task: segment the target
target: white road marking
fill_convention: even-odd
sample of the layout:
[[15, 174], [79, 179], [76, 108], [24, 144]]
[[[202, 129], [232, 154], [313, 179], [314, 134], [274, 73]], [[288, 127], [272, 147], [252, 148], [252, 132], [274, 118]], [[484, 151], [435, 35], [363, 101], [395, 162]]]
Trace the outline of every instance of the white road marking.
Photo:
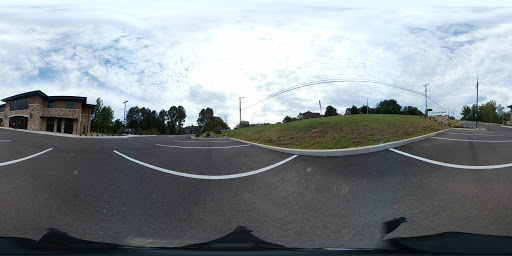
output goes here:
[[445, 132], [441, 134], [452, 134], [463, 135], [478, 136], [505, 136], [503, 135], [486, 134], [479, 134], [465, 133], [461, 133], [449, 132]]
[[176, 142], [231, 142], [231, 140], [173, 140]]
[[511, 143], [512, 141], [512, 140], [496, 141], [477, 140], [473, 140], [455, 139], [449, 138], [437, 137], [430, 137], [433, 139], [447, 140], [456, 141], [476, 142], [493, 143]]
[[422, 161], [433, 164], [442, 166], [447, 167], [462, 169], [476, 169], [480, 170], [489, 169], [496, 169], [501, 168], [512, 167], [512, 163], [497, 165], [478, 166], [462, 165], [446, 163], [428, 159], [400, 151], [393, 148], [392, 148], [388, 150], [390, 150], [396, 153]]
[[501, 127], [508, 128], [512, 128], [512, 126], [507, 126], [501, 125]]
[[6, 162], [0, 163], [0, 166], [4, 166], [16, 163], [33, 158], [40, 155], [52, 150], [54, 148], [50, 148], [46, 150], [29, 156], [15, 160], [10, 161]]
[[294, 155], [277, 163], [273, 164], [269, 166], [252, 171], [247, 172], [228, 175], [201, 175], [185, 173], [170, 170], [148, 164], [138, 160], [129, 157], [115, 150], [114, 151], [115, 153], [129, 160], [146, 167], [162, 172], [184, 177], [197, 179], [216, 180], [231, 179], [244, 177], [260, 173], [271, 169], [281, 165], [297, 157], [297, 155]]
[[11, 142], [11, 140], [0, 140], [0, 142]]
[[230, 146], [222, 147], [188, 147], [176, 146], [168, 145], [156, 144], [156, 145], [164, 147], [176, 148], [189, 149], [219, 149], [234, 148], [250, 146], [251, 145], [245, 145], [247, 144], [241, 145]]

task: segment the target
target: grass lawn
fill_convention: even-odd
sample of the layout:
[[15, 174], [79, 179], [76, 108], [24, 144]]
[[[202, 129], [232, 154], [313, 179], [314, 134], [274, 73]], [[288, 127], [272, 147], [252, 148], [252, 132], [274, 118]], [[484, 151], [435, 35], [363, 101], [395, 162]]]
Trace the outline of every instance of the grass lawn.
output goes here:
[[455, 126], [461, 122], [463, 121], [457, 120], [449, 120], [450, 124], [452, 127], [457, 127]]
[[383, 114], [365, 115], [354, 115], [330, 117], [304, 120], [281, 124], [275, 124], [243, 128], [224, 132], [227, 136], [252, 142], [274, 146], [301, 149], [336, 149], [374, 145], [418, 136], [446, 129], [447, 127], [435, 122], [423, 119], [417, 116], [401, 115], [387, 115]]

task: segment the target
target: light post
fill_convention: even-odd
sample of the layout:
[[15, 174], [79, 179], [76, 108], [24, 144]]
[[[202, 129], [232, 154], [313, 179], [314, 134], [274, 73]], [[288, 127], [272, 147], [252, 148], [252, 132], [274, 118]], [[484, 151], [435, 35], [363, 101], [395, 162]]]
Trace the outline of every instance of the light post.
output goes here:
[[123, 122], [126, 127], [126, 104], [128, 101], [127, 100], [123, 102], [124, 104], [124, 121]]
[[239, 106], [240, 120], [239, 126], [241, 127], [242, 123], [240, 122], [242, 122], [241, 107], [241, 102], [243, 98], [246, 98], [244, 97], [239, 97]]

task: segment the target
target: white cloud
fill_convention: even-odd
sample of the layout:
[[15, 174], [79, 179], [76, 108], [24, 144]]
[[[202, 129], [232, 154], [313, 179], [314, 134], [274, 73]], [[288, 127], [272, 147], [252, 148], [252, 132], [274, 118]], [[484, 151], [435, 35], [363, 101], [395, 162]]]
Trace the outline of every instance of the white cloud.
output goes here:
[[[471, 4], [462, 1], [414, 3], [405, 1], [362, 3], [358, 1], [284, 2], [179, 2], [157, 1], [143, 4], [138, 2], [53, 2], [36, 5], [17, 1], [0, 8], [0, 75], [3, 81], [0, 87], [3, 97], [37, 88], [51, 95], [64, 94], [87, 96], [91, 104], [98, 96], [114, 108], [117, 118], [122, 118], [123, 100], [129, 100], [128, 106], [145, 106], [155, 110], [166, 109], [173, 105], [184, 105], [188, 114], [186, 124], [194, 124], [200, 108], [210, 107], [233, 126], [238, 122], [238, 96], [244, 96], [243, 105], [247, 106], [275, 92], [294, 86], [314, 81], [332, 79], [365, 79], [394, 84], [419, 92], [423, 91], [422, 84], [429, 83], [429, 96], [446, 109], [459, 111], [464, 104], [473, 104], [475, 76], [480, 76], [482, 102], [493, 98], [503, 105], [512, 104], [510, 88], [512, 18], [508, 2], [500, 1]], [[368, 98], [371, 106], [386, 98], [395, 98], [401, 104], [424, 108], [423, 98], [419, 95], [379, 84], [345, 82], [307, 87], [283, 94], [243, 111], [244, 119], [260, 122], [277, 122], [287, 115], [296, 115], [307, 110], [318, 111], [318, 99], [322, 100], [323, 109], [329, 104], [341, 111], [353, 105], [361, 106]]]

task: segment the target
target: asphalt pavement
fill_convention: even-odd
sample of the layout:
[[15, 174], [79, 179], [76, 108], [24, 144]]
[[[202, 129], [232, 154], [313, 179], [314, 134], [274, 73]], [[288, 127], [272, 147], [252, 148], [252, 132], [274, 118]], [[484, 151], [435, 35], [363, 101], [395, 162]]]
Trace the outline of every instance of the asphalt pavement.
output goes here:
[[[330, 157], [297, 156], [268, 150], [228, 139], [197, 140], [187, 136], [156, 136], [110, 139], [60, 137], [0, 129], [0, 236], [17, 236], [38, 239], [51, 227], [83, 239], [143, 246], [176, 246], [207, 241], [224, 235], [240, 225], [250, 227], [255, 235], [267, 241], [293, 247], [324, 247], [369, 248], [378, 246], [381, 238], [424, 235], [450, 231], [512, 236], [512, 129], [494, 124], [479, 124], [480, 129], [451, 129], [431, 138], [389, 150], [353, 156]], [[381, 223], [398, 217], [406, 217], [408, 221], [391, 234], [382, 236]]]

